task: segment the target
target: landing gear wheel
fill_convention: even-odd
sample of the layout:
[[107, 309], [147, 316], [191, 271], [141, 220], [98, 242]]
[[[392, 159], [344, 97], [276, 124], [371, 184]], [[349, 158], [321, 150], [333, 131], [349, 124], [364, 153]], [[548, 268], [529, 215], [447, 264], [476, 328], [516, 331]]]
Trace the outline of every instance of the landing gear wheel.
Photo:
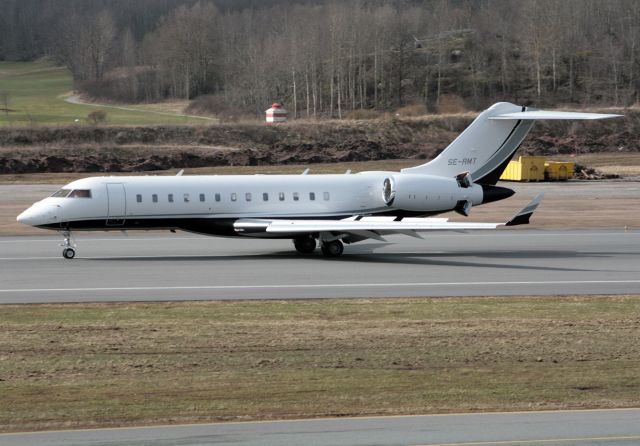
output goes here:
[[75, 256], [75, 250], [72, 248], [65, 248], [62, 253], [63, 257], [67, 259], [73, 259]]
[[62, 254], [65, 259], [72, 259], [75, 257], [76, 253], [74, 248], [76, 244], [72, 240], [71, 231], [67, 229], [62, 231], [62, 236], [63, 234], [64, 240], [61, 245], [63, 248]]
[[316, 248], [316, 240], [311, 237], [306, 237], [304, 238], [298, 238], [293, 240], [295, 248], [299, 253], [304, 254], [309, 254], [313, 252]]
[[329, 257], [338, 257], [342, 255], [344, 248], [343, 243], [339, 240], [328, 242], [324, 242], [321, 248], [323, 255]]

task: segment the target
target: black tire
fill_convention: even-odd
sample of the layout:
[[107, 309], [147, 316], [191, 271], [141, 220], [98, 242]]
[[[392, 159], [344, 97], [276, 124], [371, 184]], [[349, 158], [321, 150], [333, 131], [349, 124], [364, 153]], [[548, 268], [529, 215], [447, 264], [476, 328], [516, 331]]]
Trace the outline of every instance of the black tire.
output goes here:
[[335, 240], [335, 241], [323, 243], [321, 249], [324, 256], [331, 257], [338, 257], [342, 255], [344, 248], [343, 243], [339, 240]]
[[64, 258], [67, 259], [73, 259], [75, 256], [75, 250], [72, 248], [65, 248], [62, 253]]
[[316, 240], [311, 237], [307, 237], [303, 238], [298, 238], [293, 240], [294, 245], [296, 249], [299, 253], [306, 254], [314, 253], [313, 252], [316, 248]]

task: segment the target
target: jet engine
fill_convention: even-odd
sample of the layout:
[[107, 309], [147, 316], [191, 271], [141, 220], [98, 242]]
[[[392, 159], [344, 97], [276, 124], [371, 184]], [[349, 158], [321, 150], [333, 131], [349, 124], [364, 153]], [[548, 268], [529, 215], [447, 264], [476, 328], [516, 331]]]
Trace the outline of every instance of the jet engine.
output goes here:
[[449, 178], [436, 176], [416, 174], [397, 174], [384, 179], [381, 190], [383, 199], [387, 206], [402, 210], [423, 212], [438, 211], [445, 209], [455, 210], [467, 216], [472, 205], [481, 204], [483, 197], [483, 191], [481, 185], [473, 184], [467, 177], [459, 175], [455, 178]]

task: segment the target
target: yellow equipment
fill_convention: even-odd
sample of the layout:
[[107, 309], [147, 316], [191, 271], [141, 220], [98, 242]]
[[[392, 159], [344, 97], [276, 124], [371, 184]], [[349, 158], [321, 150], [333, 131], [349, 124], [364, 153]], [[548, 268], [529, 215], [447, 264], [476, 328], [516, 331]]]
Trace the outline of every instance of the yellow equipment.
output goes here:
[[545, 163], [545, 179], [552, 181], [558, 181], [567, 180], [573, 177], [574, 171], [575, 163], [571, 162], [557, 162], [549, 161]]
[[520, 156], [517, 161], [510, 161], [507, 167], [500, 177], [501, 180], [514, 181], [543, 181], [545, 178], [545, 156]]
[[517, 161], [514, 160], [510, 162], [500, 178], [501, 180], [510, 181], [554, 181], [567, 180], [573, 177], [574, 171], [574, 162], [562, 162], [546, 161], [544, 156], [520, 156]]

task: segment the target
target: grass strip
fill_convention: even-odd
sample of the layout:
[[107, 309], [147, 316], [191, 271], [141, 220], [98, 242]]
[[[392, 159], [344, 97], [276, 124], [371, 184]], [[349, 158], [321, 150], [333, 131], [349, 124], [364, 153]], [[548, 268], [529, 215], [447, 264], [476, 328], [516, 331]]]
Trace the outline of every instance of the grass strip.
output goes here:
[[474, 411], [628, 407], [640, 405], [640, 295], [583, 297], [456, 298], [148, 303], [9, 305], [0, 306], [0, 432], [13, 431], [215, 421]]
[[[0, 92], [7, 92], [7, 106], [11, 111], [0, 111], [0, 126], [68, 125], [86, 125], [88, 114], [104, 108], [88, 105], [72, 104], [65, 101], [65, 97], [73, 88], [73, 82], [70, 72], [65, 68], [56, 66], [44, 59], [33, 62], [0, 62]], [[146, 125], [151, 124], [206, 124], [210, 121], [191, 117], [154, 113], [150, 106], [146, 111], [144, 106], [139, 110], [127, 110], [104, 106], [108, 124]]]

